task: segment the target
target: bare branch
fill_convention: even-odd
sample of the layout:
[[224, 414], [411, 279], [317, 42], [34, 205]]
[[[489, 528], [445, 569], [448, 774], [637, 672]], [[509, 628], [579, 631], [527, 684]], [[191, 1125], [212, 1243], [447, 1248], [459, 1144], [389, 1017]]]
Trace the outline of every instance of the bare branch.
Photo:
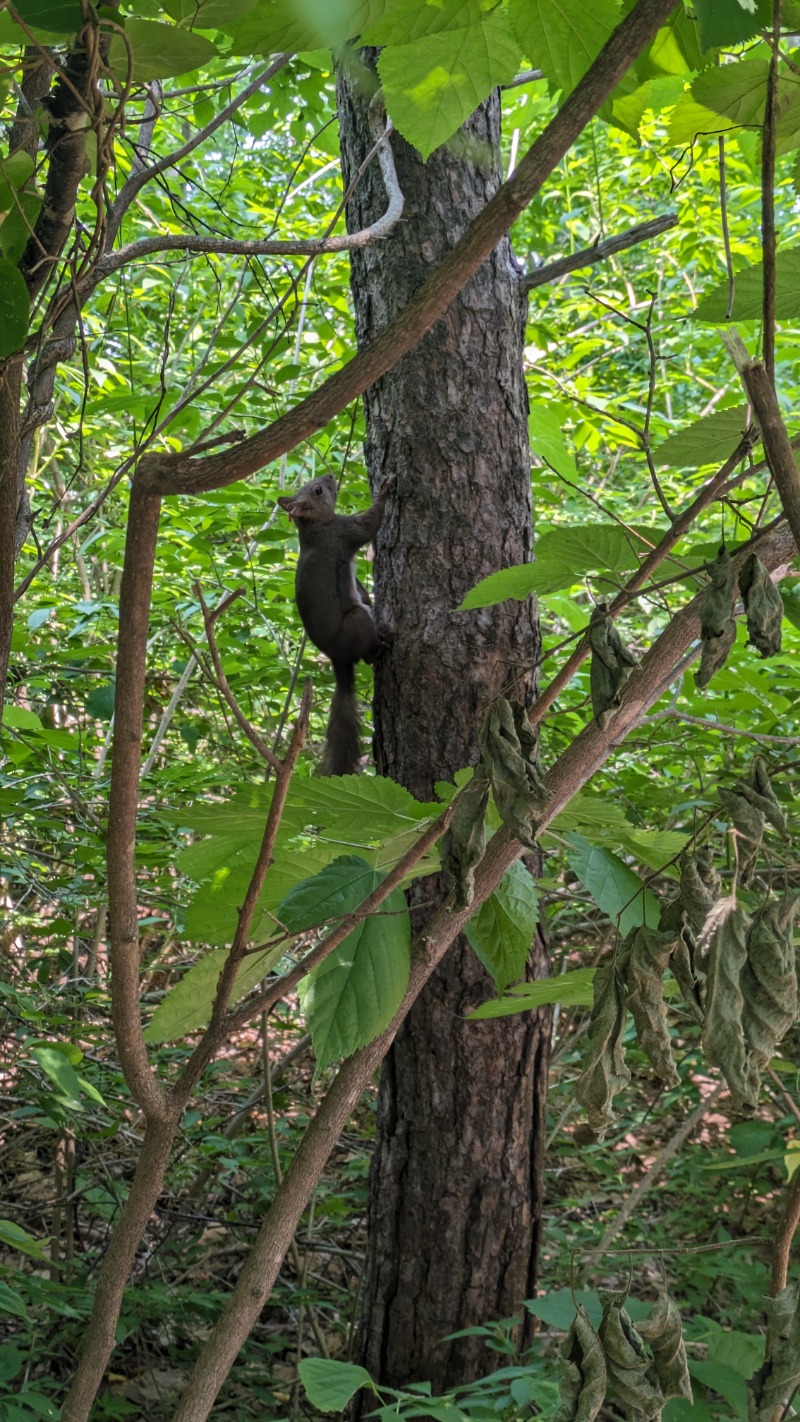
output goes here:
[[376, 222], [355, 233], [309, 239], [280, 239], [246, 240], [196, 236], [192, 234], [162, 235], [139, 239], [109, 253], [97, 262], [92, 273], [92, 289], [112, 273], [142, 257], [168, 251], [222, 255], [265, 256], [319, 256], [325, 254], [349, 252], [385, 237], [393, 230], [402, 215], [404, 200], [398, 182], [389, 140], [393, 127], [390, 120], [367, 159], [367, 163], [377, 154], [388, 197], [387, 210]]
[[789, 437], [781, 415], [772, 379], [765, 364], [751, 358], [744, 344], [735, 329], [721, 329], [720, 336], [739, 373], [761, 431], [766, 458], [786, 516], [798, 547], [800, 549], [800, 479], [793, 453], [793, 442]]
[[223, 669], [213, 629], [214, 622], [221, 613], [230, 606], [234, 599], [240, 596], [243, 589], [238, 589], [226, 597], [213, 611], [209, 610], [202, 593], [199, 583], [194, 583], [194, 591], [201, 605], [207, 641], [215, 672], [217, 688], [223, 696], [236, 720], [245, 734], [264, 761], [276, 772], [280, 771], [281, 762], [243, 713], [231, 690]]
[[597, 240], [588, 248], [548, 263], [537, 269], [522, 276], [520, 285], [524, 292], [555, 281], [572, 272], [600, 262], [617, 253], [649, 240], [676, 226], [679, 220], [676, 213], [668, 213], [662, 216], [637, 225], [616, 236]]

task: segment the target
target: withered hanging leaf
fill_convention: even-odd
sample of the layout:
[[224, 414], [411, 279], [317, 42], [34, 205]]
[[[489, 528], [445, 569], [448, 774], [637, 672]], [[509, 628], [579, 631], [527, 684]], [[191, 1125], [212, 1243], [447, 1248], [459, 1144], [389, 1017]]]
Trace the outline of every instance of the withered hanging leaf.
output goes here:
[[578, 1306], [575, 1319], [561, 1346], [560, 1353], [562, 1368], [560, 1383], [560, 1405], [553, 1422], [591, 1422], [597, 1417], [605, 1396], [607, 1377], [605, 1359], [600, 1341], [583, 1308]]
[[743, 1002], [741, 977], [747, 954], [747, 935], [752, 921], [741, 906], [736, 906], [724, 916], [719, 915], [711, 944], [706, 991], [706, 1013], [702, 1036], [703, 1050], [708, 1060], [721, 1069], [736, 1105], [755, 1106], [755, 1102], [746, 1069], [746, 1047], [742, 1023]]
[[632, 669], [637, 664], [634, 656], [624, 644], [608, 612], [608, 604], [601, 599], [594, 607], [589, 624], [588, 638], [592, 653], [590, 673], [590, 685], [593, 713], [603, 729], [620, 705], [620, 692]]
[[750, 774], [747, 781], [738, 781], [734, 788], [756, 809], [766, 818], [784, 838], [788, 833], [785, 816], [773, 789], [765, 761], [762, 756], [755, 756], [751, 766]]
[[489, 783], [479, 762], [473, 778], [458, 797], [451, 823], [443, 838], [441, 846], [441, 866], [454, 879], [454, 896], [456, 908], [468, 907], [474, 896], [474, 870], [485, 852], [485, 818], [488, 805]]
[[641, 1337], [649, 1346], [653, 1354], [653, 1361], [648, 1370], [648, 1377], [661, 1392], [664, 1399], [680, 1396], [692, 1402], [692, 1391], [682, 1333], [681, 1316], [676, 1306], [665, 1292], [660, 1295], [647, 1317], [639, 1323], [638, 1328]]
[[626, 941], [629, 949], [626, 977], [627, 991], [627, 1005], [633, 1017], [640, 1046], [660, 1079], [669, 1087], [679, 1083], [667, 1026], [667, 1010], [663, 999], [662, 978], [669, 959], [673, 941], [669, 935], [641, 925], [632, 930]]
[[765, 1360], [748, 1385], [750, 1422], [772, 1422], [776, 1416], [785, 1416], [792, 1396], [800, 1386], [800, 1285], [787, 1285], [778, 1297], [764, 1299], [768, 1321]]
[[800, 899], [796, 893], [779, 899], [769, 898], [755, 913], [747, 937], [747, 959], [742, 971], [741, 986], [743, 1000], [742, 1025], [747, 1051], [747, 1074], [751, 1095], [757, 1099], [762, 1073], [779, 1043], [796, 1020], [798, 1013], [798, 991], [793, 926]]
[[616, 967], [613, 963], [597, 969], [593, 983], [593, 1007], [584, 1052], [584, 1069], [576, 1084], [576, 1098], [586, 1108], [589, 1125], [599, 1141], [615, 1117], [611, 1105], [614, 1096], [628, 1084], [630, 1073], [625, 1064], [622, 1040], [626, 1018], [626, 993]]
[[752, 879], [764, 832], [764, 816], [760, 809], [753, 805], [744, 793], [740, 782], [732, 788], [718, 787], [719, 798], [732, 821], [734, 829], [738, 832], [736, 845], [739, 883], [745, 887]]
[[674, 939], [669, 965], [681, 991], [682, 998], [696, 1020], [702, 1023], [704, 1015], [703, 1008], [702, 987], [704, 976], [697, 965], [697, 945], [691, 926], [685, 922]]
[[781, 595], [764, 566], [755, 554], [751, 554], [741, 567], [738, 579], [745, 609], [750, 644], [755, 646], [763, 658], [775, 655], [781, 651], [783, 607]]
[[597, 1290], [603, 1306], [603, 1318], [598, 1333], [604, 1349], [608, 1378], [607, 1390], [609, 1399], [615, 1402], [622, 1413], [634, 1422], [659, 1416], [666, 1401], [657, 1382], [647, 1375], [650, 1364], [643, 1341], [622, 1304], [624, 1295], [604, 1290]]
[[737, 909], [737, 896], [733, 895], [718, 900], [713, 904], [707, 915], [697, 942], [697, 959], [707, 960], [714, 936], [725, 921]]
[[681, 858], [681, 871], [679, 896], [689, 922], [697, 934], [702, 930], [707, 914], [719, 895], [720, 881], [707, 848], [697, 849], [696, 855], [683, 854]]
[[538, 758], [538, 741], [530, 726], [524, 706], [499, 698], [487, 712], [480, 734], [481, 756], [490, 780], [492, 793], [503, 824], [524, 844], [533, 845], [537, 826], [548, 801]]
[[736, 624], [732, 615], [734, 591], [734, 577], [730, 556], [722, 546], [710, 571], [710, 581], [701, 601], [700, 610], [702, 649], [700, 667], [695, 678], [697, 687], [703, 689], [724, 663], [736, 637]]

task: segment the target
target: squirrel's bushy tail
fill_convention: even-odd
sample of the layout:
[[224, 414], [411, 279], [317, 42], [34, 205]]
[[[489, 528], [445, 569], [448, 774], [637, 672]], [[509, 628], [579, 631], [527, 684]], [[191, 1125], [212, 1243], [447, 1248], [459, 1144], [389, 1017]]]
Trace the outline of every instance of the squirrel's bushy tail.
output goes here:
[[321, 775], [350, 775], [355, 772], [360, 753], [358, 712], [355, 691], [355, 669], [353, 663], [334, 663], [333, 667], [336, 683], [327, 731], [325, 749], [321, 766]]

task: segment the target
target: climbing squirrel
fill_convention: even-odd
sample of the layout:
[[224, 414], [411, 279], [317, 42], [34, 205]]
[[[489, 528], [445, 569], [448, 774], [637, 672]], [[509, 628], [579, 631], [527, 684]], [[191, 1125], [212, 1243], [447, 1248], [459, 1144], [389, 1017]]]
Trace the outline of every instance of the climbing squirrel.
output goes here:
[[395, 481], [384, 480], [370, 509], [360, 514], [336, 515], [337, 486], [331, 474], [308, 482], [292, 495], [280, 497], [277, 502], [297, 526], [300, 548], [295, 585], [296, 605], [309, 640], [332, 661], [336, 684], [327, 731], [326, 744], [321, 770], [324, 775], [341, 775], [354, 773], [359, 757], [358, 714], [355, 693], [355, 666], [358, 661], [373, 662], [382, 646], [367, 592], [355, 576], [354, 559], [356, 551], [373, 540], [381, 524], [388, 495]]

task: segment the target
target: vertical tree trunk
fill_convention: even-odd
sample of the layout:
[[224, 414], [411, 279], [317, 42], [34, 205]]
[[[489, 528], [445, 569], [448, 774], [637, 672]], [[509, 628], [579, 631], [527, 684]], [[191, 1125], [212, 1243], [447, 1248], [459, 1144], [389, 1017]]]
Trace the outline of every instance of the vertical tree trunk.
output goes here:
[[[530, 702], [540, 638], [533, 605], [514, 602], [472, 613], [455, 612], [467, 589], [494, 569], [531, 559], [532, 540], [526, 392], [522, 367], [524, 309], [514, 258], [505, 239], [421, 344], [366, 394], [367, 460], [373, 481], [396, 474], [397, 488], [381, 537], [375, 577], [379, 620], [391, 625], [392, 644], [376, 670], [375, 718], [377, 767], [423, 799], [431, 798], [435, 783], [477, 760], [477, 728], [485, 710], [500, 692]], [[436, 1392], [489, 1370], [497, 1360], [474, 1336], [443, 1343], [444, 1335], [472, 1324], [513, 1315], [534, 1287], [540, 1218], [549, 1013], [471, 1025], [463, 1016], [493, 991], [491, 982], [465, 941], [455, 946], [408, 1019], [385, 1065], [380, 1087], [377, 1142], [371, 1178], [362, 1360], [380, 1381], [393, 1385], [428, 1378]], [[452, 145], [423, 162], [396, 134], [391, 140], [407, 208], [389, 240], [352, 254], [352, 283], [359, 343], [379, 332], [407, 302], [499, 185], [499, 100], [495, 95], [478, 110]], [[370, 76], [352, 69], [339, 75], [339, 106], [344, 176], [347, 185], [371, 145], [366, 116]], [[386, 201], [374, 164], [347, 207], [352, 229], [374, 219]], [[417, 927], [440, 887], [429, 880], [420, 887]], [[543, 950], [532, 945], [531, 975], [547, 972]]]

